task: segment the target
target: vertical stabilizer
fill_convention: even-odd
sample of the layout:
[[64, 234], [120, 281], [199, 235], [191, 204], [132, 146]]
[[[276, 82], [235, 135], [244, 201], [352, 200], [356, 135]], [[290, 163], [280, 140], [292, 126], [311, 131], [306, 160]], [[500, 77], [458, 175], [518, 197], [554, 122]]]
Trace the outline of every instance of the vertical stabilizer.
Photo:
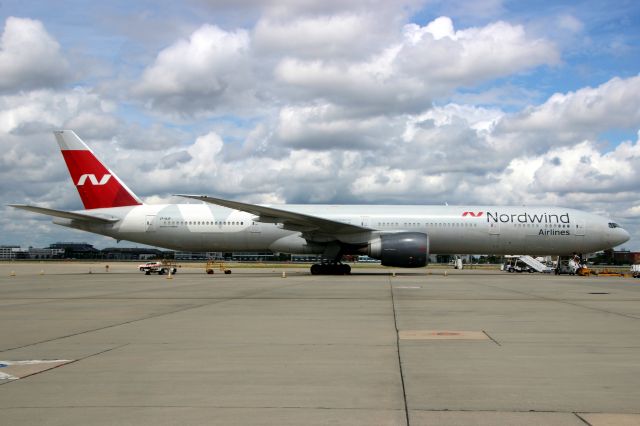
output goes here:
[[81, 139], [72, 130], [61, 130], [53, 132], [56, 138], [72, 179], [77, 189], [85, 209], [92, 209], [138, 205], [142, 204], [141, 200], [111, 171], [101, 162]]

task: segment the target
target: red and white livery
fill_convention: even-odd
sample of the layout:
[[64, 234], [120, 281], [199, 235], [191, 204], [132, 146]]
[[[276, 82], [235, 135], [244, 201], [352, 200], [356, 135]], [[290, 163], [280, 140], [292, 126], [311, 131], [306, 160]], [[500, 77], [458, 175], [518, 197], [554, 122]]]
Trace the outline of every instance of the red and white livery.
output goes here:
[[68, 211], [16, 204], [12, 207], [52, 216], [53, 223], [115, 238], [177, 250], [194, 251], [267, 251], [321, 255], [324, 261], [311, 267], [312, 274], [349, 273], [349, 266], [339, 263], [343, 254], [359, 254], [378, 259], [386, 266], [419, 267], [426, 265], [429, 253], [448, 254], [497, 254], [566, 255], [599, 251], [624, 243], [630, 235], [614, 221], [594, 214], [562, 207], [492, 206], [373, 205], [257, 205], [202, 195], [181, 195], [204, 203], [200, 204], [144, 204], [110, 169], [106, 167], [72, 130], [55, 131], [55, 136], [72, 179], [84, 206], [84, 210]]

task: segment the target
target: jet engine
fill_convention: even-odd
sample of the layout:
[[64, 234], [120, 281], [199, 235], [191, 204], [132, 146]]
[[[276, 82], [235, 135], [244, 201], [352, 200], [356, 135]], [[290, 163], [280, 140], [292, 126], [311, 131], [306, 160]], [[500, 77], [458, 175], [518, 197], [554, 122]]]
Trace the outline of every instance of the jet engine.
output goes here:
[[422, 267], [427, 265], [429, 252], [429, 239], [427, 234], [415, 232], [405, 232], [401, 233], [396, 233], [382, 234], [369, 242], [367, 249], [367, 255], [373, 258], [381, 260], [382, 266], [388, 266], [408, 268], [415, 267]]

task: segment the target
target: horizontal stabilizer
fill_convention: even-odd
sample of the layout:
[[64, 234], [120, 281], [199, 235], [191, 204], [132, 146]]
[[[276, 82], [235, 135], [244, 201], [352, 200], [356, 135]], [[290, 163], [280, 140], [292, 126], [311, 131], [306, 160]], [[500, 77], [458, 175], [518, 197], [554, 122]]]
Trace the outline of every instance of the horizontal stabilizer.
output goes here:
[[9, 204], [10, 207], [16, 208], [33, 212], [50, 216], [96, 223], [104, 223], [104, 224], [117, 222], [120, 219], [114, 218], [106, 218], [80, 213], [52, 209], [34, 206], [15, 204]]

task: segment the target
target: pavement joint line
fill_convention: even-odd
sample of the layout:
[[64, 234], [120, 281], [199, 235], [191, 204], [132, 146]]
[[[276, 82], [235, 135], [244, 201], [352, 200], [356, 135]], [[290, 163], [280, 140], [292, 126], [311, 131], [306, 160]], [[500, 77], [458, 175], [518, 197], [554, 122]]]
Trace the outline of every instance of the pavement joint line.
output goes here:
[[483, 330], [481, 331], [492, 341], [497, 345], [500, 346], [502, 346], [499, 342], [490, 335], [487, 331]]
[[592, 424], [590, 423], [585, 419], [578, 413], [577, 412], [573, 412], [574, 415], [585, 424], [589, 426], [592, 426]]
[[127, 343], [108, 348], [104, 350], [89, 354], [85, 356], [59, 365], [48, 369], [35, 372], [19, 378], [18, 380], [13, 380], [2, 383], [0, 383], [0, 386], [19, 381], [39, 374], [47, 372], [66, 366], [73, 364], [86, 359], [106, 353], [111, 351], [116, 350], [129, 345], [129, 343]]
[[[40, 298], [6, 298], [2, 300], [47, 300], [43, 304], [51, 301], [68, 300], [225, 300], [230, 298], [224, 297], [126, 297], [97, 297], [89, 296], [80, 298], [64, 298], [60, 297]], [[387, 299], [383, 297], [293, 297], [279, 296], [277, 297], [265, 297], [261, 298], [253, 297], [248, 297], [245, 299], [258, 300], [270, 300], [274, 299], [291, 300], [378, 300], [383, 301]], [[516, 301], [539, 302], [544, 302], [547, 300], [542, 300], [522, 298], [458, 298], [454, 299], [446, 298], [431, 298], [424, 302], [440, 301], [444, 302], [459, 301]], [[640, 299], [607, 299], [607, 301], [640, 301]], [[9, 305], [0, 305], [1, 306], [11, 306]], [[589, 299], [590, 301], [595, 299]]]
[[400, 412], [404, 409], [392, 408], [368, 407], [369, 406], [357, 407], [338, 407], [316, 406], [252, 406], [248, 405], [236, 406], [200, 405], [168, 405], [164, 404], [162, 405], [71, 405], [49, 406], [22, 406], [0, 407], [0, 410], [25, 409], [75, 409], [98, 408], [178, 408], [201, 409], [231, 409], [235, 410], [240, 409], [273, 409], [296, 410], [300, 409], [317, 410], [351, 410], [355, 411], [362, 410], [372, 410], [381, 411]]
[[[102, 298], [108, 296], [115, 296], [122, 295], [122, 297], [113, 297], [113, 299], [132, 299], [131, 295], [147, 292], [150, 290], [171, 290], [184, 289], [199, 286], [210, 285], [211, 281], [205, 277], [202, 281], [191, 284], [180, 283], [180, 281], [175, 282], [175, 285], [171, 287], [165, 287], [164, 281], [148, 281], [153, 283], [156, 282], [162, 283], [160, 288], [152, 287], [132, 291], [122, 290], [113, 291], [115, 290], [109, 287], [105, 289], [106, 293], [94, 296], [86, 296], [65, 298], [40, 298], [42, 299], [84, 300], [94, 298]], [[75, 275], [73, 274], [53, 274], [56, 275]], [[82, 275], [87, 275], [84, 272]], [[32, 298], [35, 299], [41, 299], [39, 298]], [[193, 298], [199, 300], [199, 298]], [[132, 274], [135, 275], [139, 274]]]
[[[539, 314], [538, 309], [541, 305], [544, 309], [542, 312], [550, 311], [554, 314], [561, 310], [561, 314], [556, 318], [573, 320], [575, 318], [577, 320], [575, 323], [580, 328], [588, 323], [581, 323], [583, 318], [587, 321], [593, 320], [607, 327], [607, 330], [617, 330], [616, 335], [611, 337], [611, 346], [614, 347], [613, 351], [595, 351], [584, 358], [585, 364], [566, 370], [566, 376], [554, 378], [552, 383], [546, 379], [538, 383], [538, 390], [524, 396], [529, 398], [523, 398], [504, 391], [508, 399], [504, 404], [495, 405], [492, 395], [486, 395], [484, 403], [463, 397], [459, 398], [453, 393], [456, 390], [452, 388], [451, 396], [443, 396], [420, 392], [413, 392], [419, 388], [430, 389], [438, 384], [434, 380], [419, 380], [414, 383], [414, 372], [417, 371], [421, 374], [424, 367], [417, 364], [420, 370], [414, 370], [414, 356], [420, 356], [421, 347], [414, 350], [409, 345], [403, 344], [401, 347], [395, 339], [389, 339], [389, 328], [392, 310], [389, 309], [390, 297], [393, 309], [394, 323], [405, 325], [406, 321], [412, 322], [415, 311], [415, 318], [430, 323], [435, 313], [431, 308], [441, 303], [443, 308], [448, 303], [433, 298], [433, 296], [444, 295], [446, 300], [459, 301], [468, 288], [476, 285], [473, 275], [467, 280], [460, 280], [440, 292], [436, 288], [441, 282], [435, 280], [426, 284], [419, 298], [412, 300], [411, 295], [402, 292], [402, 290], [396, 290], [399, 281], [394, 280], [390, 294], [388, 291], [388, 278], [373, 277], [361, 279], [354, 285], [348, 285], [349, 290], [345, 292], [339, 286], [345, 282], [342, 281], [331, 284], [324, 290], [320, 284], [324, 283], [299, 278], [293, 282], [301, 285], [279, 290], [275, 286], [293, 283], [275, 282], [274, 279], [256, 278], [256, 285], [239, 285], [237, 288], [232, 288], [235, 281], [217, 281], [189, 288], [174, 287], [172, 284], [160, 289], [155, 283], [143, 287], [154, 287], [147, 294], [152, 295], [186, 295], [180, 292], [184, 290], [189, 295], [241, 295], [261, 288], [269, 292], [258, 296], [273, 296], [278, 298], [274, 301], [247, 300], [235, 298], [230, 304], [212, 304], [214, 298], [197, 298], [202, 300], [192, 300], [193, 298], [186, 298], [190, 300], [179, 300], [177, 297], [167, 301], [140, 300], [139, 298], [145, 294], [135, 294], [137, 297], [121, 302], [119, 300], [95, 300], [99, 302], [94, 304], [91, 299], [85, 301], [61, 301], [52, 305], [33, 305], [31, 308], [37, 315], [40, 307], [62, 309], [70, 306], [72, 309], [80, 305], [86, 305], [92, 310], [103, 307], [109, 309], [125, 302], [128, 306], [133, 306], [135, 309], [132, 312], [127, 312], [128, 316], [113, 317], [105, 317], [107, 319], [96, 323], [95, 327], [128, 319], [135, 315], [143, 316], [163, 311], [168, 311], [179, 307], [194, 306], [206, 302], [210, 306], [199, 310], [188, 311], [184, 314], [162, 317], [159, 319], [96, 333], [95, 336], [88, 334], [74, 339], [62, 340], [20, 351], [20, 350], [7, 353], [10, 356], [31, 352], [42, 353], [52, 350], [72, 348], [72, 353], [79, 357], [123, 343], [132, 345], [106, 356], [93, 358], [101, 365], [129, 357], [131, 354], [137, 357], [139, 355], [153, 354], [163, 340], [168, 346], [168, 352], [178, 350], [187, 352], [192, 349], [203, 355], [203, 360], [209, 350], [219, 351], [220, 353], [229, 354], [229, 359], [234, 359], [233, 354], [251, 354], [254, 346], [259, 349], [261, 345], [269, 345], [269, 339], [263, 341], [244, 339], [237, 342], [248, 349], [228, 349], [230, 345], [241, 346], [223, 336], [224, 347], [218, 348], [216, 342], [198, 342], [197, 333], [192, 341], [190, 336], [176, 341], [163, 332], [157, 336], [150, 336], [149, 343], [128, 337], [135, 334], [139, 329], [156, 328], [156, 325], [166, 325], [167, 323], [180, 322], [178, 329], [182, 329], [182, 325], [213, 316], [224, 316], [227, 311], [234, 314], [249, 311], [251, 307], [264, 306], [269, 308], [256, 314], [256, 319], [260, 319], [262, 315], [271, 315], [277, 306], [296, 306], [296, 317], [300, 311], [304, 318], [318, 319], [323, 318], [327, 313], [322, 307], [329, 306], [339, 309], [341, 314], [344, 307], [361, 304], [368, 309], [365, 311], [369, 315], [369, 307], [373, 308], [371, 312], [378, 316], [372, 326], [377, 328], [384, 325], [384, 340], [358, 339], [362, 343], [385, 343], [385, 348], [375, 348], [374, 354], [382, 353], [384, 358], [372, 354], [371, 360], [383, 361], [376, 366], [385, 370], [387, 389], [381, 389], [385, 394], [381, 404], [374, 403], [377, 400], [300, 398], [292, 392], [294, 398], [287, 398], [287, 394], [276, 398], [257, 398], [248, 400], [245, 397], [231, 399], [225, 396], [224, 398], [182, 398], [178, 401], [166, 401], [170, 404], [175, 402], [175, 406], [197, 406], [201, 404], [203, 413], [209, 416], [211, 412], [215, 416], [216, 408], [205, 408], [210, 405], [217, 405], [221, 414], [228, 415], [235, 405], [289, 406], [290, 410], [281, 407], [281, 411], [288, 416], [299, 412], [301, 417], [306, 407], [311, 417], [345, 417], [349, 416], [359, 417], [358, 411], [347, 411], [347, 409], [366, 410], [360, 407], [361, 404], [371, 407], [377, 405], [377, 408], [369, 408], [378, 411], [379, 415], [392, 416], [399, 423], [402, 423], [402, 404], [397, 404], [400, 388], [399, 378], [406, 380], [406, 404], [408, 405], [408, 397], [411, 392], [412, 407], [434, 408], [435, 410], [405, 410], [412, 424], [416, 423], [421, 416], [428, 418], [452, 417], [455, 421], [460, 416], [463, 418], [472, 418], [474, 415], [468, 413], [476, 411], [480, 413], [477, 415], [490, 418], [509, 418], [509, 417], [535, 420], [539, 416], [543, 419], [558, 416], [568, 421], [573, 418], [576, 424], [597, 425], [596, 414], [599, 417], [609, 413], [619, 415], [628, 410], [634, 410], [633, 398], [626, 398], [630, 393], [638, 389], [634, 386], [633, 377], [625, 374], [625, 365], [614, 363], [614, 367], [602, 372], [612, 371], [619, 375], [608, 381], [595, 376], [585, 380], [584, 383], [573, 383], [574, 372], [579, 373], [584, 371], [583, 367], [589, 367], [591, 364], [586, 364], [587, 361], [597, 365], [601, 355], [613, 358], [602, 358], [604, 360], [613, 359], [615, 362], [623, 358], [618, 357], [633, 354], [636, 350], [620, 349], [617, 348], [638, 348], [639, 343], [625, 337], [627, 335], [635, 337], [637, 328], [632, 327], [637, 323], [630, 323], [620, 316], [604, 315], [596, 310], [585, 310], [558, 303], [566, 300], [639, 316], [640, 313], [635, 312], [635, 302], [629, 302], [629, 305], [620, 303], [608, 303], [611, 300], [609, 297], [598, 297], [597, 302], [584, 293], [596, 288], [596, 282], [590, 281], [590, 286], [580, 289], [581, 279], [573, 281], [549, 278], [548, 282], [543, 282], [542, 280], [527, 280], [523, 277], [508, 282], [499, 280], [497, 275], [478, 281], [482, 285], [473, 292], [485, 295], [484, 300], [492, 300], [486, 304], [492, 312], [500, 313], [503, 308], [505, 313], [519, 312], [519, 303], [533, 312], [535, 311], [534, 322], [537, 318], [542, 318], [544, 322], [545, 316]], [[135, 404], [136, 407], [145, 404], [158, 406], [157, 408], [149, 408], [149, 411], [164, 416], [163, 408], [167, 406], [161, 402], [166, 398], [148, 400], [88, 398], [78, 398], [33, 399], [28, 397], [33, 388], [33, 395], [37, 394], [40, 382], [57, 382], [57, 377], [65, 378], [68, 375], [73, 376], [93, 368], [95, 362], [91, 361], [77, 365], [72, 369], [58, 371], [55, 375], [35, 378], [15, 390], [20, 393], [16, 398], [5, 401], [5, 404], [0, 404], [8, 408], [0, 412], [0, 418], [32, 418], [38, 410], [35, 407], [13, 408], [26, 405], [56, 406], [41, 410], [46, 415], [48, 410], [56, 415], [66, 413], [61, 406], [82, 406], [79, 409], [69, 408], [66, 412], [72, 417], [77, 417], [84, 408], [94, 405], [99, 406], [96, 408], [86, 408], [86, 410], [100, 411], [106, 405]], [[565, 367], [564, 361], [568, 364], [577, 364], [571, 361], [570, 357], [564, 355], [579, 354], [584, 352], [582, 349], [567, 349], [560, 352], [556, 348], [565, 346], [585, 347], [588, 351], [593, 344], [591, 339], [564, 339], [556, 341], [558, 335], [553, 328], [548, 340], [544, 333], [524, 334], [524, 341], [518, 341], [515, 345], [521, 345], [512, 349], [513, 352], [503, 353], [503, 351], [489, 350], [490, 345], [482, 346], [490, 351], [486, 354], [513, 359], [512, 354], [530, 354], [529, 347], [523, 344], [529, 342], [544, 350], [535, 355], [540, 361], [540, 367], [546, 368], [544, 361], [547, 353], [558, 352], [562, 357], [561, 362], [554, 365], [557, 369]], [[320, 339], [307, 339], [307, 335], [303, 339], [283, 339], [282, 343], [297, 344], [291, 347], [294, 348], [306, 340], [308, 347], [290, 350], [285, 346], [282, 349], [276, 349], [268, 355], [273, 355], [276, 360], [278, 355], [301, 352], [307, 353], [340, 354], [343, 342], [334, 339], [331, 334]], [[569, 400], [568, 404], [545, 392], [555, 382], [568, 384], [572, 390], [577, 385], [581, 387], [595, 389], [588, 394], [585, 391], [586, 398], [593, 398], [592, 401], [581, 399], [582, 397], [577, 393], [574, 404]], [[319, 297], [302, 298], [302, 302], [297, 302], [298, 298], [295, 299], [286, 296], [294, 296], [306, 295], [307, 289], [312, 291], [314, 295], [334, 296], [335, 294], [356, 296], [354, 298], [344, 298], [344, 301], [326, 301]], [[39, 335], [41, 339], [75, 331], [66, 327], [52, 329], [52, 333], [35, 334], [22, 343], [38, 340]], [[615, 286], [626, 290], [615, 290], [619, 299], [629, 294], [640, 294], [635, 292], [640, 289], [640, 286], [635, 284], [633, 286], [623, 283]], [[465, 310], [470, 312], [470, 318], [485, 312], [483, 303], [478, 304], [474, 297]], [[620, 395], [615, 384], [621, 383], [629, 387], [624, 399], [617, 400], [607, 398], [608, 395]], [[268, 418], [271, 410], [277, 410], [273, 407], [255, 408], [253, 418]], [[236, 388], [237, 382], [233, 374], [227, 376], [226, 368], [218, 369], [225, 372], [224, 383], [229, 383], [232, 388], [230, 393], [243, 388]], [[433, 358], [437, 361], [440, 359], [447, 363], [453, 361], [454, 365], [459, 360], [447, 357], [448, 348], [440, 354], [440, 358]], [[265, 383], [278, 385], [280, 383], [279, 376], [269, 374], [264, 379]], [[526, 296], [507, 291], [511, 287], [514, 289], [548, 297]], [[20, 306], [14, 305], [9, 313], [11, 316], [15, 310], [15, 319], [21, 319], [17, 317], [27, 317], [27, 314], [20, 314]], [[86, 279], [70, 279], [67, 281], [84, 288]], [[345, 350], [345, 353], [366, 352], [368, 344], [352, 350]], [[384, 295], [384, 301], [369, 301], [367, 295]], [[481, 379], [491, 386], [496, 378], [482, 374]], [[598, 391], [600, 385], [614, 385], [605, 389], [613, 389], [604, 395]], [[260, 358], [251, 356], [251, 365], [261, 366]], [[598, 336], [598, 330], [585, 330], [585, 336]], [[321, 409], [332, 410], [323, 415], [322, 411], [314, 411], [311, 406], [323, 406]], [[501, 383], [500, 380], [509, 378], [509, 371], [501, 376], [497, 374], [497, 383]], [[65, 294], [73, 296], [76, 289], [70, 287], [65, 288]], [[141, 310], [136, 308], [141, 306], [159, 307], [158, 310]], [[158, 382], [171, 386], [172, 378], [164, 378]], [[517, 389], [524, 389], [526, 393], [526, 380], [516, 385]], [[250, 388], [257, 395], [263, 395], [263, 388]], [[499, 296], [511, 297], [524, 302], [510, 302]], [[180, 415], [181, 408], [168, 411], [171, 415]], [[44, 289], [42, 286], [35, 290], [43, 289], [45, 294], [56, 290], [50, 287]], [[1, 388], [6, 394], [13, 394], [14, 388]], [[599, 288], [609, 288], [608, 282], [603, 279]], [[310, 303], [315, 310], [307, 312], [303, 307]], [[247, 360], [238, 357], [238, 365], [247, 365]], [[402, 356], [403, 365], [397, 366], [395, 358]], [[126, 413], [126, 408], [119, 409], [115, 408], [110, 411]], [[414, 397], [422, 399], [424, 404], [415, 404]], [[371, 324], [359, 325], [354, 330], [364, 327], [372, 328]], [[495, 331], [491, 327], [479, 327], [479, 329], [485, 328], [491, 333]], [[398, 376], [398, 367], [404, 368], [401, 377]], [[535, 366], [531, 370], [527, 370], [526, 375], [536, 372]], [[500, 333], [496, 336], [501, 342], [504, 336]], [[397, 291], [399, 299], [396, 305], [394, 298]], [[467, 410], [456, 410], [454, 407], [462, 406]], [[101, 285], [97, 293], [104, 292], [105, 289]], [[508, 338], [504, 346], [512, 347]], [[126, 276], [121, 281], [134, 281]], [[205, 281], [198, 278], [186, 282]], [[305, 324], [297, 329], [304, 330], [308, 326]], [[346, 318], [354, 318], [353, 314], [345, 315]], [[594, 413], [588, 413], [584, 409], [592, 409]], [[9, 337], [13, 336], [10, 330], [6, 330]], [[505, 327], [507, 333], [514, 327]], [[20, 294], [18, 291], [9, 291], [15, 295]], [[443, 407], [450, 407], [446, 410], [436, 410]], [[83, 326], [89, 328], [93, 326], [88, 323]], [[113, 394], [112, 390], [105, 391], [106, 394]], [[244, 407], [238, 407], [236, 409], [241, 412]], [[99, 346], [94, 345], [96, 340], [101, 344]], [[496, 368], [500, 368], [500, 363], [496, 362]], [[369, 416], [376, 413], [362, 413]], [[466, 390], [464, 382], [460, 386]], [[568, 328], [566, 331], [573, 331], [573, 328]], [[443, 374], [443, 381], [448, 378]], [[513, 303], [517, 306], [507, 307]], [[318, 351], [312, 348], [317, 345]], [[276, 321], [281, 320], [275, 315]], [[496, 317], [496, 322], [502, 318]], [[16, 347], [21, 341], [16, 341]], [[514, 368], [519, 366], [514, 362]], [[136, 408], [131, 408], [130, 411], [135, 411]], [[144, 346], [139, 350], [138, 345]], [[141, 283], [148, 280], [141, 279]], [[247, 326], [251, 325], [251, 322], [247, 322]], [[193, 379], [200, 382], [200, 378]], [[330, 391], [329, 387], [322, 387]], [[213, 387], [215, 384], [206, 384]], [[621, 387], [620, 391], [627, 390]], [[152, 291], [157, 288], [159, 292]], [[124, 290], [121, 285], [117, 286]], [[326, 347], [323, 343], [328, 342]], [[493, 360], [489, 361], [493, 365]], [[197, 369], [192, 369], [195, 373]], [[116, 378], [116, 383], [120, 381]], [[574, 418], [578, 416], [580, 420]]]
[[429, 412], [468, 412], [491, 413], [540, 413], [563, 414], [573, 414], [577, 415], [584, 414], [600, 414], [604, 413], [609, 414], [630, 414], [635, 415], [640, 413], [630, 413], [626, 412], [622, 413], [599, 412], [575, 411], [551, 410], [521, 409], [512, 409], [508, 410], [498, 409], [480, 409], [450, 408], [444, 408], [440, 409], [436, 408], [415, 408], [410, 411]]
[[408, 426], [410, 426], [410, 422], [406, 391], [402, 361], [400, 349], [400, 335], [397, 323], [397, 314], [395, 305], [395, 301], [392, 282], [391, 277], [388, 279], [389, 284], [389, 288], [393, 313], [394, 327], [395, 328], [396, 340], [397, 355], [402, 391], [406, 424]]
[[[640, 320], [640, 317], [632, 315], [622, 313], [614, 312], [599, 308], [581, 305], [580, 304], [563, 299], [556, 299], [539, 295], [537, 295], [517, 290], [486, 284], [479, 284], [488, 287], [513, 292], [520, 294], [524, 294], [538, 299], [542, 301], [547, 301], [570, 305], [571, 306], [582, 308], [608, 314], [619, 316], [630, 319]], [[591, 299], [595, 301], [597, 299]]]
[[[193, 306], [184, 307], [173, 311], [160, 313], [115, 324], [107, 325], [105, 326], [57, 337], [23, 345], [11, 348], [0, 349], [0, 353], [6, 352], [10, 351], [38, 345], [81, 335], [130, 324], [137, 322], [182, 312], [189, 310], [213, 305], [230, 301], [245, 299], [252, 294], [247, 294], [249, 295], [225, 299], [217, 299], [212, 303], [205, 303]], [[253, 294], [257, 294], [283, 288], [299, 285], [294, 283], [261, 290], [254, 293]]]
[[[221, 297], [213, 298], [207, 297], [193, 298], [171, 297], [161, 298], [153, 297], [121, 298], [59, 298], [54, 301], [66, 301], [70, 300], [74, 301], [89, 300], [164, 300], [183, 301], [200, 300], [221, 301], [225, 301], [241, 299], [246, 300], [352, 300], [375, 301], [384, 301], [388, 299], [382, 297], [378, 298], [350, 297], [337, 297], [333, 298], [329, 297], [285, 297], [279, 296], [277, 297], [248, 297], [244, 298], [232, 297]], [[34, 304], [26, 304], [4, 305], [0, 305], [1, 306], [21, 306], [32, 305]], [[7, 300], [18, 300], [16, 299], [4, 299]]]

